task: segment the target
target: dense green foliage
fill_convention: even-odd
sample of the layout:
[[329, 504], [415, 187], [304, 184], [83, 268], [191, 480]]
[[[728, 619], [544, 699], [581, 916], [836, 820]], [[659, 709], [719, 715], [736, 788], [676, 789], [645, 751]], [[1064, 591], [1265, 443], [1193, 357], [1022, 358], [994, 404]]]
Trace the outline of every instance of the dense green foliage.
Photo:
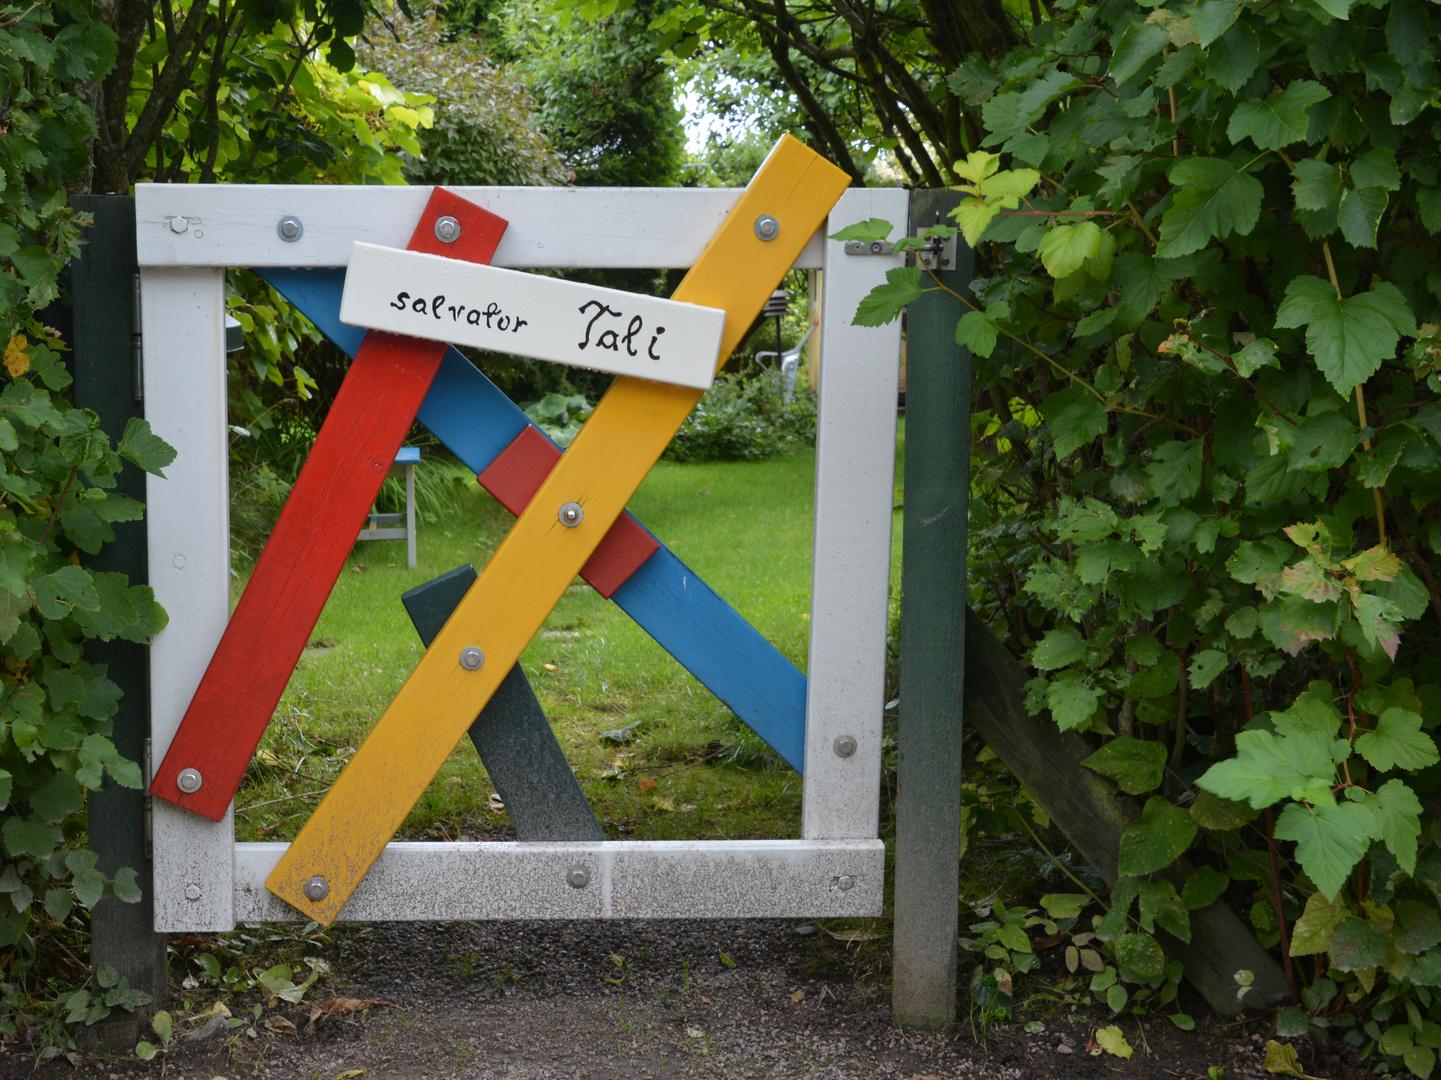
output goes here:
[[[14, 1035], [17, 998], [33, 988], [37, 942], [33, 926], [61, 922], [109, 894], [131, 902], [140, 897], [133, 869], [108, 879], [96, 869], [96, 855], [83, 849], [85, 792], [109, 782], [137, 788], [142, 781], [137, 763], [122, 760], [109, 736], [120, 693], [103, 666], [85, 660], [85, 643], [96, 640], [147, 641], [166, 621], [148, 586], [129, 586], [123, 574], [92, 572], [85, 564], [114, 535], [112, 524], [139, 518], [141, 505], [113, 491], [123, 459], [157, 474], [175, 453], [141, 421], [131, 421], [118, 447], [112, 447], [93, 411], [76, 408], [65, 398], [72, 381], [61, 354], [65, 347], [42, 313], [60, 295], [59, 271], [80, 249], [86, 219], [68, 208], [66, 185], [85, 170], [96, 121], [81, 96], [84, 85], [104, 75], [116, 58], [115, 38], [86, 3], [0, 7], [0, 77], [4, 84], [0, 171], [5, 185], [0, 210], [0, 334], [5, 372], [0, 378], [0, 843], [0, 948], [9, 951], [0, 993], [0, 1031]], [[113, 1004], [135, 1005], [142, 998], [113, 979], [105, 990]]]
[[679, 462], [752, 460], [764, 458], [800, 445], [813, 444], [816, 436], [816, 398], [802, 378], [798, 383], [792, 402], [784, 401], [782, 376], [773, 366], [749, 375], [725, 373], [719, 376], [682, 425], [665, 452], [666, 459]]
[[[1160, 949], [1144, 944], [1151, 921], [1187, 937], [1190, 910], [1222, 893], [1249, 909], [1259, 937], [1282, 950], [1300, 1008], [1282, 1010], [1277, 1030], [1342, 1029], [1349, 1044], [1399, 1057], [1416, 1075], [1430, 1075], [1441, 1030], [1441, 852], [1432, 829], [1441, 776], [1432, 730], [1441, 722], [1441, 599], [1432, 565], [1441, 549], [1441, 387], [1437, 382], [1441, 217], [1436, 7], [1411, 0], [1277, 4], [1111, 2], [1061, 10], [996, 70], [974, 57], [953, 74], [951, 88], [985, 117], [984, 143], [1012, 161], [978, 149], [956, 164], [966, 195], [955, 223], [985, 259], [956, 338], [975, 354], [974, 598], [1040, 672], [1029, 688], [1030, 707], [1106, 742], [1087, 763], [1148, 802], [1120, 845], [1121, 880], [1096, 934], [1113, 945], [1123, 981], [1142, 986], [1164, 977]], [[899, 271], [863, 305], [857, 320], [878, 323], [931, 284], [916, 267]], [[1181, 892], [1149, 877], [1187, 852], [1204, 863]]]

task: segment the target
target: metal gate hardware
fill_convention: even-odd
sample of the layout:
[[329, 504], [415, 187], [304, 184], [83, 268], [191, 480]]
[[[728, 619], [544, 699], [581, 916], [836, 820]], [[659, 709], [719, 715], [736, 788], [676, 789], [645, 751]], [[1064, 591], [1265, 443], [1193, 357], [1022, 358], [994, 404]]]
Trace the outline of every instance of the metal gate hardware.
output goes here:
[[483, 651], [475, 646], [469, 646], [460, 651], [460, 664], [464, 669], [474, 671], [483, 666], [485, 659]]
[[301, 238], [304, 230], [302, 222], [294, 215], [282, 218], [277, 226], [277, 232], [281, 239], [287, 242], [295, 242]]
[[179, 772], [176, 782], [178, 788], [183, 792], [191, 794], [200, 790], [203, 780], [201, 773], [193, 768], [185, 768]]
[[323, 877], [317, 875], [310, 878], [304, 884], [303, 890], [307, 898], [317, 902], [324, 899], [329, 893], [329, 885]]
[[887, 241], [870, 241], [852, 240], [845, 242], [844, 251], [846, 255], [858, 256], [891, 255], [894, 250], [894, 244]]
[[763, 241], [772, 241], [778, 236], [780, 229], [779, 222], [774, 216], [767, 214], [761, 216], [756, 219], [753, 227], [755, 235]]
[[572, 501], [563, 504], [558, 513], [559, 522], [570, 529], [579, 525], [584, 517], [584, 510], [579, 503]]
[[585, 888], [590, 880], [590, 872], [583, 864], [575, 863], [567, 873], [567, 881], [573, 888], [580, 889]]
[[957, 235], [944, 239], [934, 236], [927, 238], [924, 245], [917, 253], [918, 262], [934, 271], [947, 271], [955, 269], [957, 256]]
[[437, 239], [444, 243], [452, 243], [460, 236], [461, 227], [455, 217], [446, 214], [435, 221], [434, 232]]
[[857, 740], [852, 735], [841, 735], [836, 738], [833, 745], [834, 752], [841, 758], [849, 758], [857, 751]]

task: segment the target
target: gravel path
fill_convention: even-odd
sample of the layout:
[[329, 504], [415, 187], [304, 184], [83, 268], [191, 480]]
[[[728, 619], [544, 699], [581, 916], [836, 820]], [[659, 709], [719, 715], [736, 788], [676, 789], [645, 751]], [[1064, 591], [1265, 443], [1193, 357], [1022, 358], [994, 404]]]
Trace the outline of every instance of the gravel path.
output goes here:
[[[974, 1033], [966, 1020], [950, 1035], [897, 1031], [891, 1024], [882, 973], [856, 962], [856, 955], [809, 924], [792, 921], [674, 921], [670, 922], [377, 923], [339, 928], [323, 953], [332, 973], [298, 1005], [269, 1010], [253, 1036], [239, 1032], [187, 1044], [150, 1064], [97, 1052], [72, 1066], [59, 1061], [36, 1069], [33, 1054], [18, 1046], [0, 1048], [0, 1077], [202, 1080], [267, 1077], [285, 1080], [587, 1080], [640, 1077], [894, 1077], [903, 1080], [1127, 1078], [1207, 1080], [1210, 1066], [1221, 1066], [1227, 1080], [1261, 1079], [1266, 1020], [1230, 1028], [1204, 1022], [1196, 1032], [1180, 1033], [1166, 1019], [1119, 1021], [1136, 1050], [1131, 1061], [1089, 1052], [1091, 1031], [1110, 1020], [1097, 1010], [1045, 1019], [1045, 1031], [1027, 1033], [1016, 1023]], [[1363, 1074], [1320, 1048], [1300, 1045], [1306, 1073], [1329, 1080], [1351, 1080]], [[339, 997], [384, 1002], [348, 1016], [323, 1015], [310, 1027], [311, 1003]]]

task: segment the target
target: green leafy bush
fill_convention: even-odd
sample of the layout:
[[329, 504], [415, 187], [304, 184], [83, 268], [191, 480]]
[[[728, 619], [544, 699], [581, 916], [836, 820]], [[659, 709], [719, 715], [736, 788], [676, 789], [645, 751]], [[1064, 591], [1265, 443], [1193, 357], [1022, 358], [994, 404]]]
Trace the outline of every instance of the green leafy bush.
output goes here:
[[664, 454], [669, 461], [759, 460], [794, 446], [814, 442], [816, 430], [815, 396], [802, 384], [797, 387], [793, 401], [784, 402], [781, 375], [773, 368], [751, 376], [720, 374], [685, 421]]
[[[1185, 883], [1172, 934], [1188, 938], [1191, 898], [1228, 896], [1249, 913], [1260, 940], [1280, 948], [1300, 1007], [1283, 1011], [1277, 1031], [1336, 1030], [1364, 1053], [1383, 1052], [1421, 1077], [1431, 1074], [1441, 1002], [1441, 858], [1431, 817], [1441, 786], [1433, 729], [1441, 722], [1441, 597], [1433, 567], [1441, 547], [1441, 335], [1441, 208], [1436, 7], [1409, 0], [1308, 0], [1286, 5], [1119, 2], [1063, 6], [996, 70], [974, 57], [953, 74], [950, 87], [985, 120], [983, 146], [955, 165], [964, 198], [953, 219], [983, 266], [956, 335], [975, 357], [973, 561], [994, 566], [972, 598], [1032, 660], [1029, 707], [1105, 743], [1086, 763], [1147, 802], [1120, 842], [1120, 879], [1096, 937], [1116, 944], [1147, 932], [1132, 910], [1183, 852], [1202, 864]], [[915, 267], [899, 269], [861, 305], [856, 321], [880, 324], [937, 282]]]

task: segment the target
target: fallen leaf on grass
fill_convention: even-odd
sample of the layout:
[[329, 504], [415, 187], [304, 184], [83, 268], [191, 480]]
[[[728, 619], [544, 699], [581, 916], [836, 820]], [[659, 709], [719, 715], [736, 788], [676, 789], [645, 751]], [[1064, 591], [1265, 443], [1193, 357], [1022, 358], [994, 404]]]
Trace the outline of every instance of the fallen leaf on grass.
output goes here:
[[263, 1025], [266, 1030], [275, 1033], [295, 1034], [297, 1030], [294, 1024], [288, 1019], [282, 1016], [271, 1016], [265, 1020]]
[[505, 811], [505, 805], [499, 794], [494, 792], [489, 795], [487, 802], [487, 808], [490, 812], [497, 813], [501, 813]]
[[669, 798], [661, 796], [657, 796], [652, 799], [652, 805], [657, 809], [668, 812], [673, 812], [675, 808], [673, 801]]
[[637, 787], [640, 792], [644, 793], [655, 790], [659, 787], [658, 781], [648, 777], [642, 777], [637, 779]]

